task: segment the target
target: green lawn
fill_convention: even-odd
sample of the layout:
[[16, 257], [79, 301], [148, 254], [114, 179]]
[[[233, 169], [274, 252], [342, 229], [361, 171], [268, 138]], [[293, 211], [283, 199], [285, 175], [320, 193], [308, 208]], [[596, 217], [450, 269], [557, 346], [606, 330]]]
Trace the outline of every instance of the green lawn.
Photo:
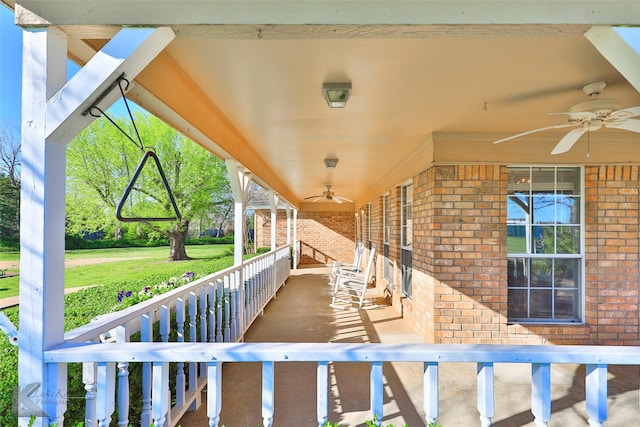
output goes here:
[[[202, 274], [213, 273], [219, 266], [215, 261], [223, 256], [232, 253], [233, 245], [195, 245], [187, 247], [187, 254], [194, 259], [188, 261], [172, 262], [167, 261], [169, 247], [139, 248], [122, 248], [66, 251], [65, 256], [65, 261], [78, 261], [102, 258], [121, 258], [122, 260], [78, 266], [73, 266], [65, 268], [65, 288], [99, 285], [123, 282], [132, 283], [145, 280], [153, 277], [160, 281], [192, 271]], [[17, 276], [0, 279], [0, 298], [4, 298], [18, 295], [19, 282]], [[0, 253], [0, 261], [19, 261], [19, 253]]]

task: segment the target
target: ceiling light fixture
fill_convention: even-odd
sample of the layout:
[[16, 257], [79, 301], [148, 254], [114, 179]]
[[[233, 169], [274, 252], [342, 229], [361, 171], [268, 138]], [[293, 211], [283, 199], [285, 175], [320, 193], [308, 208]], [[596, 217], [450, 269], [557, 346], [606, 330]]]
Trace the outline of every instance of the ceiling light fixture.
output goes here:
[[325, 160], [324, 158], [324, 163], [327, 168], [335, 168], [338, 162], [338, 159], [336, 158], [326, 158]]
[[352, 86], [350, 82], [346, 83], [323, 83], [323, 92], [325, 99], [327, 103], [330, 108], [344, 108], [348, 100]]

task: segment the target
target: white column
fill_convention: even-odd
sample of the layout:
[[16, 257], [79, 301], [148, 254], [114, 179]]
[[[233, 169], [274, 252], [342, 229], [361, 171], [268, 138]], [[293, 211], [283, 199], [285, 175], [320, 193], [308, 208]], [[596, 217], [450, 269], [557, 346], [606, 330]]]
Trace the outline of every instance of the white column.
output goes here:
[[235, 160], [226, 158], [225, 162], [234, 200], [234, 266], [242, 265], [243, 261], [243, 243], [245, 228], [244, 213], [244, 209], [248, 188], [251, 181], [251, 173], [243, 168], [236, 164]]
[[287, 230], [286, 231], [286, 244], [290, 246], [291, 246], [291, 207], [287, 202], [286, 209], [286, 226]]
[[279, 199], [277, 194], [272, 191], [274, 190], [269, 190], [270, 213], [271, 215], [271, 251], [275, 250], [277, 246], [277, 215], [278, 203]]
[[[22, 151], [21, 188], [21, 236], [20, 273], [19, 369], [19, 391], [35, 387], [32, 395], [40, 395], [47, 390], [55, 390], [66, 396], [66, 367], [47, 374], [47, 367], [43, 361], [43, 351], [63, 341], [64, 327], [64, 232], [65, 200], [65, 159], [66, 141], [47, 139], [46, 119], [47, 101], [66, 81], [67, 42], [64, 33], [55, 28], [23, 32], [23, 75], [21, 147]], [[30, 415], [37, 415], [35, 426], [46, 426], [57, 417], [56, 411], [64, 410], [65, 402], [45, 402], [36, 404], [24, 393], [19, 393], [21, 406], [26, 411], [20, 413], [20, 425], [27, 426]], [[42, 413], [32, 413], [38, 409], [42, 409]]]
[[293, 242], [294, 248], [293, 252], [294, 256], [293, 269], [297, 269], [299, 253], [298, 249], [297, 226], [297, 218], [298, 210], [294, 208], [293, 213]]

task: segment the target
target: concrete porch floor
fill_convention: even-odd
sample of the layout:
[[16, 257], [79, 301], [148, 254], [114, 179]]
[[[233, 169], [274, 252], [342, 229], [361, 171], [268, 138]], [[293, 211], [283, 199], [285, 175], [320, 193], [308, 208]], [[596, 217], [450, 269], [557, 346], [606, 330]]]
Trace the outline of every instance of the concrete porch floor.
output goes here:
[[[244, 337], [246, 342], [352, 342], [413, 343], [421, 341], [406, 321], [370, 288], [367, 294], [370, 308], [341, 310], [330, 307], [330, 289], [327, 285], [330, 268], [322, 265], [297, 269]], [[316, 426], [316, 372], [314, 363], [279, 363], [275, 370], [275, 404], [274, 427]], [[230, 363], [224, 365], [221, 425], [228, 427], [255, 427], [261, 425], [261, 365], [257, 363]], [[385, 387], [384, 426], [391, 424], [400, 427], [407, 423], [410, 427], [424, 426], [422, 371], [422, 363], [393, 363], [384, 365]], [[353, 363], [330, 363], [330, 420], [342, 426], [364, 426], [365, 420], [369, 419], [369, 364]], [[481, 425], [476, 408], [476, 365], [469, 363], [441, 363], [439, 369], [440, 414], [437, 422], [444, 427]], [[495, 364], [495, 427], [535, 427], [530, 411], [530, 365]], [[549, 426], [568, 427], [588, 426], [584, 397], [584, 367], [553, 365], [552, 370], [552, 419]], [[609, 418], [605, 426], [627, 426], [640, 425], [639, 393], [639, 367], [622, 367], [610, 366], [609, 371]], [[196, 411], [187, 413], [180, 422], [182, 427], [208, 427], [205, 390], [201, 407]]]

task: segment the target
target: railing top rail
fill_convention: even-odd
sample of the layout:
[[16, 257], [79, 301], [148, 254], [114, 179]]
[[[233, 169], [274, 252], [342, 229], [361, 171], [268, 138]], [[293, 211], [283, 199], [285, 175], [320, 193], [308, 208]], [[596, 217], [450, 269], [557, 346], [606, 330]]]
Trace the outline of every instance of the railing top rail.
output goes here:
[[329, 361], [340, 362], [465, 362], [504, 363], [558, 363], [624, 365], [640, 365], [640, 346], [577, 346], [513, 345], [421, 344], [397, 344], [305, 343], [135, 343], [86, 344], [67, 343], [45, 352], [45, 362], [82, 362], [258, 362], [262, 361], [299, 362]]
[[101, 334], [106, 333], [115, 328], [125, 324], [176, 300], [187, 295], [194, 290], [199, 288], [206, 284], [229, 275], [237, 271], [241, 271], [245, 266], [259, 261], [289, 246], [283, 245], [275, 250], [252, 258], [248, 260], [239, 266], [232, 266], [220, 271], [214, 273], [142, 302], [123, 310], [103, 315], [91, 323], [84, 325], [65, 333], [65, 342], [83, 342], [92, 340]]

